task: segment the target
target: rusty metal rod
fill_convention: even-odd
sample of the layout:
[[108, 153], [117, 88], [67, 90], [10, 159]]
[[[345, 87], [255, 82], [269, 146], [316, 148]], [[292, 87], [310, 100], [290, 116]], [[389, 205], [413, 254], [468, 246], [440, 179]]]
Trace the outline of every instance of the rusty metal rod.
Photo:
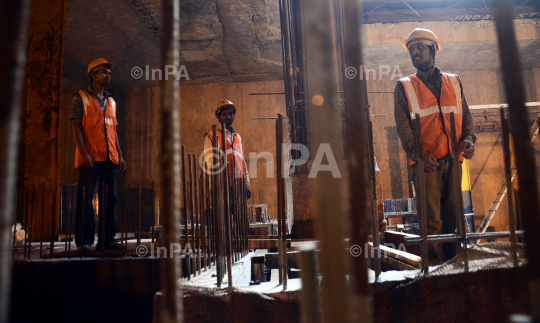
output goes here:
[[29, 229], [28, 235], [29, 245], [28, 259], [31, 259], [32, 244], [33, 238], [33, 221], [34, 217], [35, 197], [35, 186], [33, 186], [32, 189], [32, 198], [31, 207]]
[[44, 220], [45, 196], [45, 184], [43, 184], [42, 203], [41, 225], [40, 236], [40, 254], [39, 258], [41, 259], [43, 254], [42, 255], [43, 245], [43, 232], [44, 224]]
[[191, 239], [190, 246], [191, 252], [189, 256], [191, 259], [191, 273], [195, 276], [197, 275], [196, 270], [196, 258], [194, 257], [195, 247], [195, 225], [194, 227], [196, 209], [195, 198], [196, 193], [195, 190], [195, 178], [193, 161], [192, 154], [188, 154], [189, 168], [190, 193], [190, 200], [189, 217], [191, 226], [190, 235]]
[[426, 275], [428, 272], [428, 254], [427, 231], [427, 221], [426, 198], [424, 175], [424, 168], [422, 144], [420, 118], [419, 114], [415, 114], [415, 118], [412, 120], [414, 137], [415, 148], [417, 163], [416, 161], [417, 173], [417, 180], [416, 182], [418, 187], [416, 187], [418, 208], [417, 206], [420, 219], [421, 236], [424, 242], [423, 243], [421, 251], [422, 265], [422, 270]]
[[[163, 229], [162, 241], [167, 250], [179, 242], [177, 226], [179, 222], [180, 194], [179, 154], [180, 150], [180, 137], [179, 112], [181, 108], [179, 96], [180, 82], [175, 76], [161, 81], [161, 140], [160, 189], [163, 208]], [[183, 303], [182, 292], [178, 285], [178, 280], [182, 275], [178, 260], [171, 257], [163, 257], [161, 261], [161, 281], [163, 289], [162, 323], [183, 323]], [[179, 44], [180, 36], [180, 1], [172, 0], [161, 0], [161, 6], [162, 38], [161, 36], [162, 69], [167, 71], [169, 66], [180, 66], [180, 48]]]
[[221, 132], [222, 134], [221, 139], [221, 143], [222, 155], [224, 160], [223, 162], [225, 166], [223, 171], [224, 175], [223, 191], [225, 224], [226, 249], [227, 261], [228, 287], [230, 293], [233, 289], [232, 272], [232, 257], [231, 234], [231, 212], [229, 194], [229, 164], [227, 158], [226, 133], [225, 126], [224, 122], [221, 122]]
[[370, 169], [371, 178], [370, 195], [371, 208], [372, 222], [372, 232], [374, 251], [374, 262], [375, 276], [377, 280], [381, 272], [381, 258], [378, 251], [379, 249], [379, 231], [378, 220], [376, 188], [374, 151], [373, 142], [373, 134], [372, 123], [369, 117], [369, 108], [367, 108], [366, 119], [368, 123], [367, 125], [368, 133], [368, 141]]
[[[427, 239], [428, 243], [456, 242], [462, 241], [465, 238], [460, 234], [441, 234], [439, 235], [427, 235], [426, 239], [417, 236], [413, 237], [405, 237], [405, 243], [408, 245], [420, 244]], [[506, 238], [510, 236], [510, 231], [502, 231], [500, 232], [472, 233], [467, 233], [465, 239], [485, 239]], [[521, 237], [525, 235], [525, 231], [519, 230], [515, 232], [515, 237]]]
[[[188, 186], [188, 176], [186, 168], [187, 164], [186, 148], [184, 144], [182, 147], [182, 175], [183, 193], [184, 211], [181, 215], [180, 223], [183, 227], [184, 235], [183, 233], [184, 246], [188, 246], [188, 210], [189, 200], [188, 191], [189, 193]], [[186, 262], [187, 276], [189, 280], [191, 273], [191, 267], [190, 258], [188, 254], [184, 254], [184, 259]], [[182, 233], [182, 228], [179, 232]]]
[[[102, 239], [102, 245], [104, 246], [107, 242], [106, 238], [107, 230], [107, 219], [108, 199], [108, 187], [109, 186], [105, 185], [105, 189], [104, 194], [105, 197], [103, 202], [104, 206], [103, 208], [104, 210], [102, 216], [104, 219], [103, 223], [104, 227], [104, 229]], [[102, 248], [102, 259], [104, 256], [104, 248]]]
[[[64, 257], [68, 258], [67, 257], [67, 253], [68, 239], [67, 233], [69, 224], [69, 214], [66, 214], [66, 220], [64, 221], [65, 225], [65, 233], [64, 231], [65, 236], [65, 240]], [[68, 198], [66, 202], [66, 209], [69, 210], [70, 210], [71, 204], [70, 206], [71, 192], [68, 188]], [[41, 249], [42, 251], [42, 247], [40, 244], [40, 259], [42, 255]], [[43, 236], [43, 234], [40, 235]], [[42, 222], [43, 224], [43, 219]]]
[[230, 166], [232, 176], [229, 189], [230, 189], [230, 195], [232, 214], [231, 212], [232, 238], [233, 260], [235, 264], [239, 260], [237, 252], [237, 235], [236, 228], [237, 203], [236, 199], [238, 195], [236, 191], [237, 187], [236, 186], [236, 166], [234, 154]]
[[319, 282], [318, 273], [319, 275], [318, 257], [316, 247], [314, 245], [300, 251], [298, 255], [301, 271], [302, 293], [300, 293], [301, 315], [302, 323], [322, 323], [321, 307]]
[[512, 251], [511, 255], [514, 266], [517, 267], [517, 257], [515, 245], [516, 240], [515, 237], [515, 228], [514, 217], [515, 213], [514, 202], [514, 196], [512, 180], [512, 173], [511, 154], [510, 147], [509, 126], [507, 118], [506, 120], [505, 112], [504, 108], [500, 108], [500, 116], [503, 140], [503, 151], [504, 167], [507, 190], [508, 217], [509, 221], [509, 226], [511, 247]]
[[105, 211], [104, 211], [106, 207], [105, 203], [105, 199], [104, 195], [106, 190], [105, 187], [105, 182], [101, 182], [101, 196], [97, 198], [99, 198], [99, 202], [98, 206], [101, 206], [101, 209], [99, 211], [100, 222], [101, 232], [101, 236], [99, 240], [98, 238], [98, 242], [102, 244], [101, 245], [102, 258], [104, 258], [105, 242], [105, 223], [104, 225], [105, 217]]
[[128, 231], [129, 217], [130, 213], [129, 212], [130, 200], [130, 196], [131, 184], [128, 184], [127, 190], [126, 209], [125, 211], [126, 213], [124, 225], [125, 225], [125, 240], [124, 257], [125, 257], [127, 252], [128, 246]]
[[283, 133], [283, 125], [282, 114], [278, 113], [276, 121], [276, 157], [277, 161], [276, 168], [276, 178], [277, 194], [276, 198], [277, 202], [277, 210], [278, 220], [277, 224], [278, 228], [278, 267], [279, 277], [278, 279], [279, 285], [283, 284], [284, 279], [283, 260], [287, 258], [282, 256], [283, 250], [282, 244], [283, 242], [283, 235], [284, 235], [281, 224], [283, 215], [282, 210], [283, 210], [282, 205], [283, 202], [282, 197], [282, 188], [281, 181], [283, 166], [282, 146], [283, 140], [282, 131]]
[[82, 235], [80, 245], [81, 249], [80, 254], [81, 252], [81, 259], [84, 258], [83, 251], [83, 247], [85, 243], [86, 234], [85, 233], [85, 218], [86, 202], [85, 198], [86, 192], [86, 188], [84, 185], [82, 188], [82, 201], [80, 205], [82, 205], [82, 220], [81, 218], [82, 224]]
[[140, 245], [141, 241], [141, 215], [142, 217], [141, 211], [142, 189], [140, 184], [138, 181], [137, 186], [137, 202], [138, 207], [137, 212], [137, 247]]
[[193, 217], [192, 226], [193, 230], [192, 235], [193, 245], [194, 255], [193, 253], [195, 264], [194, 269], [194, 273], [198, 273], [200, 276], [200, 269], [199, 236], [199, 198], [198, 194], [199, 188], [198, 177], [197, 172], [198, 174], [196, 159], [195, 154], [192, 154], [193, 172], [193, 198], [194, 202], [192, 219]]
[[28, 238], [28, 222], [29, 206], [30, 192], [29, 194], [30, 187], [27, 187], [26, 190], [26, 207], [25, 211], [24, 228], [25, 232], [24, 236], [23, 255], [23, 259], [26, 259], [26, 253]]
[[[222, 233], [221, 218], [221, 207], [220, 202], [219, 187], [221, 186], [220, 179], [220, 173], [214, 173], [213, 177], [214, 179], [213, 183], [214, 213], [214, 231], [215, 239], [215, 258], [217, 277], [217, 288], [221, 287], [223, 274], [222, 251], [222, 238], [221, 231]], [[220, 169], [221, 162], [220, 158], [217, 158], [215, 152], [217, 152], [219, 148], [216, 125], [212, 125], [213, 139], [213, 161], [214, 169]]]
[[[126, 205], [126, 183], [123, 183], [122, 188], [122, 200], [121, 219], [120, 223], [121, 233], [121, 254], [123, 257], [124, 253], [124, 228]], [[127, 231], [126, 234], [127, 236]]]
[[50, 254], [49, 258], [52, 259], [54, 256], [54, 248], [56, 235], [56, 227], [57, 219], [56, 215], [57, 195], [57, 190], [56, 188], [53, 192], [52, 210], [51, 215], [51, 235], [50, 250]]
[[151, 185], [151, 208], [152, 206], [151, 215], [152, 219], [151, 238], [152, 248], [153, 248], [155, 237], [155, 232], [154, 234], [156, 224], [155, 217], [155, 196], [154, 180], [152, 180]]
[[70, 198], [69, 219], [69, 232], [69, 237], [68, 246], [67, 257], [69, 260], [71, 253], [71, 247], [72, 235], [73, 217], [72, 218], [73, 212], [73, 197], [77, 195], [73, 192], [72, 193], [70, 188]]

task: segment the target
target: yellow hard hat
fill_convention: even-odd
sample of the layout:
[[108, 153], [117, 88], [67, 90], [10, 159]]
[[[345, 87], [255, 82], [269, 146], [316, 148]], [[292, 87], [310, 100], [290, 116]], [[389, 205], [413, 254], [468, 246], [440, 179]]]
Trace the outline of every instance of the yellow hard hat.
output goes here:
[[408, 51], [408, 44], [413, 41], [418, 40], [426, 40], [432, 42], [435, 46], [436, 53], [437, 53], [441, 50], [441, 46], [435, 34], [430, 30], [422, 28], [415, 28], [409, 35], [407, 39], [402, 42], [402, 46]]
[[218, 114], [221, 108], [226, 106], [230, 106], [234, 108], [234, 112], [236, 115], [237, 110], [237, 106], [234, 103], [229, 100], [226, 99], [220, 102], [219, 102], [215, 110], [215, 116], [219, 118]]
[[90, 76], [90, 73], [97, 68], [102, 66], [106, 66], [110, 68], [111, 70], [114, 68], [114, 64], [102, 58], [98, 58], [98, 59], [93, 60], [88, 66], [87, 76]]

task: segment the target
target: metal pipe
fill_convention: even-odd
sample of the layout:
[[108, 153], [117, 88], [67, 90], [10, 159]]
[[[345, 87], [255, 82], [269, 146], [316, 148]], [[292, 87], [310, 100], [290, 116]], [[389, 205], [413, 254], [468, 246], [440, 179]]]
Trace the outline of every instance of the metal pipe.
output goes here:
[[231, 212], [229, 196], [229, 165], [227, 159], [226, 136], [225, 124], [221, 121], [221, 132], [222, 134], [221, 139], [221, 143], [222, 155], [224, 159], [223, 163], [226, 167], [223, 168], [224, 177], [223, 190], [224, 207], [225, 225], [226, 248], [227, 262], [228, 289], [231, 294], [233, 290], [232, 271], [232, 257], [231, 234]]
[[451, 131], [453, 168], [452, 170], [454, 178], [454, 184], [453, 186], [455, 202], [455, 207], [456, 225], [459, 227], [457, 232], [461, 234], [462, 238], [461, 244], [458, 244], [464, 251], [465, 272], [468, 272], [468, 254], [467, 249], [468, 247], [466, 238], [466, 228], [465, 223], [464, 210], [462, 202], [462, 184], [461, 186], [462, 178], [458, 167], [461, 167], [459, 160], [460, 153], [457, 149], [457, 140], [455, 124], [455, 117], [454, 112], [450, 112], [450, 123]]
[[[430, 243], [435, 243], [450, 242], [461, 241], [465, 238], [460, 234], [441, 234], [439, 235], [427, 235], [427, 242]], [[467, 233], [465, 239], [486, 239], [505, 238], [510, 236], [510, 231], [503, 231], [501, 232], [472, 233]], [[422, 239], [421, 237], [405, 237], [405, 244], [410, 245], [419, 244], [426, 239]], [[520, 237], [524, 235], [525, 231], [520, 230], [515, 232], [515, 237]]]
[[503, 140], [503, 151], [504, 167], [507, 190], [508, 217], [509, 221], [510, 240], [512, 247], [511, 246], [512, 252], [512, 260], [515, 267], [517, 267], [517, 257], [515, 245], [516, 239], [515, 240], [514, 205], [514, 199], [512, 179], [512, 171], [510, 146], [509, 127], [508, 120], [506, 119], [505, 112], [504, 108], [500, 108], [500, 116]]
[[0, 65], [3, 77], [0, 83], [0, 97], [2, 97], [0, 108], [2, 115], [0, 119], [0, 233], [0, 323], [8, 322], [10, 312], [11, 270], [12, 266], [10, 262], [9, 251], [9, 224], [14, 213], [17, 176], [17, 164], [20, 129], [21, 98], [23, 91], [23, 84], [25, 77], [26, 56], [25, 51], [27, 44], [28, 29], [31, 6], [31, 0], [23, 0], [21, 1], [2, 1], [2, 9], [0, 13], [0, 35], [2, 35], [2, 46], [0, 46]]
[[[160, 82], [162, 86], [161, 95], [161, 141], [160, 189], [163, 208], [163, 244], [168, 250], [172, 245], [178, 243], [177, 232], [177, 225], [179, 221], [180, 194], [179, 171], [180, 130], [179, 125], [179, 94], [180, 84], [176, 77], [172, 77]], [[181, 265], [172, 257], [164, 257], [161, 261], [161, 278], [163, 293], [162, 319], [164, 323], [183, 323], [183, 308], [182, 293], [178, 285], [178, 280], [181, 275]], [[179, 44], [180, 34], [179, 29], [180, 1], [172, 0], [162, 0], [162, 10], [161, 14], [162, 28], [161, 48], [163, 69], [167, 70], [167, 66], [180, 66], [180, 48]]]
[[278, 138], [277, 138], [279, 145], [279, 153], [280, 159], [278, 160], [278, 164], [279, 168], [278, 177], [280, 188], [280, 194], [279, 198], [281, 202], [280, 204], [281, 222], [279, 223], [281, 235], [281, 243], [282, 253], [281, 251], [282, 263], [283, 291], [287, 289], [287, 283], [288, 279], [287, 272], [288, 267], [287, 264], [287, 243], [286, 239], [287, 235], [287, 223], [286, 204], [285, 179], [286, 175], [285, 168], [285, 163], [283, 151], [282, 147], [284, 142], [283, 131], [283, 115], [279, 112], [277, 121], [278, 125], [276, 130]]
[[413, 129], [415, 146], [417, 171], [417, 193], [418, 211], [420, 219], [421, 236], [424, 242], [421, 250], [422, 266], [422, 270], [426, 275], [428, 272], [428, 255], [427, 232], [427, 221], [426, 198], [424, 175], [424, 166], [421, 134], [420, 115], [415, 113], [413, 122]]

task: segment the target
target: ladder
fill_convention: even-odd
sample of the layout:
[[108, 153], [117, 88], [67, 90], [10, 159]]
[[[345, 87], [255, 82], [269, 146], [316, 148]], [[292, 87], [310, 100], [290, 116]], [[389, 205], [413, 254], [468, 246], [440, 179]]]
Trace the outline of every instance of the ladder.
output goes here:
[[[489, 209], [488, 210], [476, 232], [479, 233], [485, 233], [487, 229], [499, 207], [502, 201], [507, 193], [507, 184], [505, 179], [502, 185], [497, 194]], [[511, 168], [511, 182], [513, 182], [515, 177], [517, 173], [516, 163], [514, 162]], [[531, 139], [531, 144], [535, 138], [538, 134], [540, 127], [537, 126], [535, 131]]]

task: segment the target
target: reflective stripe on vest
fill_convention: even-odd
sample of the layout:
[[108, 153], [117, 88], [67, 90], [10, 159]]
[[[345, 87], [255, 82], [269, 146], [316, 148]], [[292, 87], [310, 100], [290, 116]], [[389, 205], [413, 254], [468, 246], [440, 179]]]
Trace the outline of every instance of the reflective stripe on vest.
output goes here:
[[[244, 149], [242, 139], [238, 133], [233, 133], [233, 144], [226, 136], [226, 149], [227, 159], [228, 163], [232, 163], [233, 156], [236, 170], [240, 173], [241, 177], [244, 173]], [[221, 131], [217, 129], [217, 135], [220, 148], [222, 141], [221, 135]], [[212, 132], [208, 132], [207, 134], [213, 143], [213, 136]], [[232, 178], [232, 168], [230, 171], [230, 178]]]
[[[84, 112], [82, 122], [82, 127], [83, 143], [86, 150], [93, 162], [101, 162], [106, 161], [108, 157], [114, 163], [119, 164], [119, 156], [116, 145], [116, 105], [114, 101], [111, 97], [107, 98], [105, 110], [103, 112], [95, 99], [86, 91], [78, 91], [83, 103]], [[81, 156], [78, 148], [76, 148], [75, 159], [75, 168], [82, 166]]]
[[[441, 85], [440, 104], [437, 99], [429, 89], [417, 76], [413, 75], [400, 80], [405, 90], [412, 119], [418, 114], [420, 118], [423, 150], [433, 154], [438, 159], [442, 158], [448, 155], [451, 151], [450, 113], [454, 113], [455, 117], [456, 133], [456, 139], [460, 140], [462, 132], [462, 106], [461, 89], [458, 76], [453, 74], [443, 73], [441, 77]], [[461, 142], [458, 142], [458, 151], [461, 151]], [[460, 154], [460, 162], [464, 157]], [[411, 160], [411, 165], [415, 163]]]

